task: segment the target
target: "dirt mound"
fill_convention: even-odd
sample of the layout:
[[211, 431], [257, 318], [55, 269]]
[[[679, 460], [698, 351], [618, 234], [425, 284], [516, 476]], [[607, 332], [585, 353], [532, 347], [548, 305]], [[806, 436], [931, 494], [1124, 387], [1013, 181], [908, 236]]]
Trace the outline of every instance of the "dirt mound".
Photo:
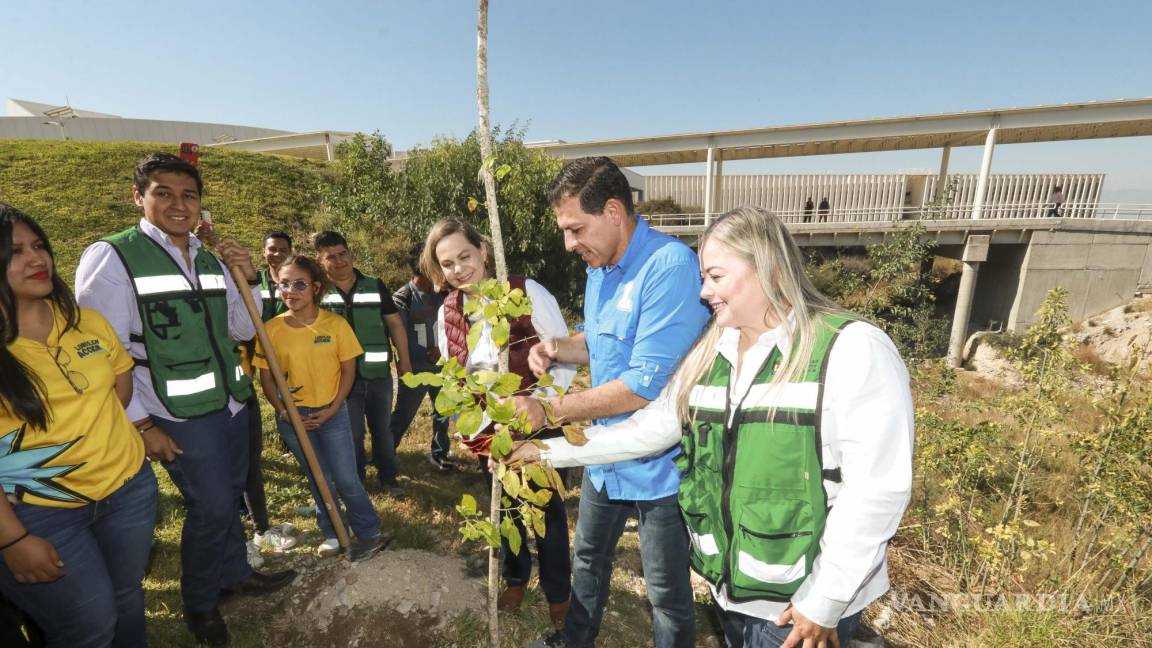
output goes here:
[[1143, 297], [1127, 304], [1086, 320], [1070, 337], [1084, 348], [1089, 349], [1102, 360], [1113, 365], [1125, 364], [1134, 355], [1139, 355], [1138, 366], [1140, 371], [1147, 373], [1152, 369], [1152, 355], [1147, 347], [1152, 337], [1152, 297]]
[[303, 570], [281, 613], [272, 620], [268, 628], [269, 644], [295, 646], [419, 647], [437, 645], [435, 638], [453, 617], [469, 610], [482, 615], [486, 597], [485, 581], [466, 575], [464, 558], [411, 549], [387, 550], [365, 562], [354, 564], [344, 561], [326, 561], [315, 568]]

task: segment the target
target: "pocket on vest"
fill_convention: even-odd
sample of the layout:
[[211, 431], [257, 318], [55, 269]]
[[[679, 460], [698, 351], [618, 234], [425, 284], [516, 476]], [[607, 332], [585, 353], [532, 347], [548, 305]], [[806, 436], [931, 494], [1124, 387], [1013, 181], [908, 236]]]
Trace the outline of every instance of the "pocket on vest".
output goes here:
[[734, 588], [768, 596], [787, 597], [794, 593], [809, 572], [814, 545], [818, 542], [814, 532], [814, 517], [806, 501], [782, 499], [769, 495], [767, 499], [743, 507], [740, 511], [734, 532], [732, 551], [732, 584]]

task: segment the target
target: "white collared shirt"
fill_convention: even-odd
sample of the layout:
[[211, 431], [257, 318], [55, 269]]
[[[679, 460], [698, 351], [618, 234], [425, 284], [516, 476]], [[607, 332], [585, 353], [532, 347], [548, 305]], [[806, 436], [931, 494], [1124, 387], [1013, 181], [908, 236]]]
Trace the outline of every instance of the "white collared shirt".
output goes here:
[[[143, 359], [147, 357], [144, 343], [131, 340], [130, 335], [141, 335], [143, 330], [132, 282], [129, 274], [110, 243], [100, 241], [89, 246], [83, 253], [76, 271], [75, 284], [77, 301], [82, 306], [98, 310], [109, 322], [133, 358]], [[184, 420], [170, 413], [157, 396], [147, 367], [136, 366], [133, 372], [133, 391], [131, 400], [126, 408], [129, 418], [135, 422], [153, 414], [175, 422]], [[227, 292], [229, 334], [234, 339], [240, 341], [251, 339], [255, 334], [255, 328], [229, 271], [221, 261]], [[202, 244], [194, 234], [189, 235], [189, 264], [185, 263], [182, 252], [163, 231], [142, 217], [139, 223], [140, 231], [159, 244], [173, 259], [192, 284], [196, 286], [194, 266], [196, 256]], [[229, 398], [229, 410], [234, 415], [244, 404]], [[260, 285], [250, 289], [255, 299], [260, 303]]]
[[[887, 544], [896, 531], [910, 496], [914, 418], [908, 372], [888, 336], [871, 324], [856, 321], [843, 329], [830, 352], [821, 411], [823, 466], [841, 469], [842, 483], [824, 482], [831, 509], [813, 570], [791, 601], [804, 616], [825, 627], [834, 627], [841, 618], [855, 613], [886, 592], [889, 586], [886, 564]], [[675, 407], [676, 381], [671, 382], [659, 398], [624, 421], [611, 426], [593, 426], [584, 431], [589, 443], [576, 447], [561, 438], [547, 440], [549, 448], [541, 454], [557, 467], [621, 461], [663, 452], [681, 441], [681, 426]], [[725, 328], [715, 348], [738, 370], [731, 394], [734, 408], [748, 391], [760, 367], [777, 345], [786, 356], [791, 347], [783, 326], [764, 332], [742, 358], [738, 357], [739, 330]], [[763, 601], [744, 603], [730, 602], [726, 591], [713, 588], [713, 596], [723, 609], [774, 621], [789, 604]]]

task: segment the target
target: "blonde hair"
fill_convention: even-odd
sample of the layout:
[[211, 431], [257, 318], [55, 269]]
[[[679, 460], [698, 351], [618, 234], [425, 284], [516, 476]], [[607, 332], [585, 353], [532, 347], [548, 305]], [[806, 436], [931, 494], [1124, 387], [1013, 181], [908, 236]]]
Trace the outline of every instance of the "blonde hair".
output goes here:
[[469, 243], [481, 250], [485, 260], [485, 268], [489, 277], [492, 277], [492, 258], [490, 240], [469, 222], [453, 219], [442, 219], [434, 224], [428, 234], [419, 261], [419, 269], [434, 285], [437, 290], [443, 290], [448, 285], [436, 253], [436, 247], [441, 240], [458, 233], [462, 234]]
[[[709, 241], [721, 243], [754, 269], [768, 301], [768, 310], [766, 314], [786, 328], [787, 335], [791, 342], [790, 351], [782, 367], [773, 374], [772, 385], [794, 381], [804, 374], [811, 357], [817, 326], [824, 325], [818, 314], [846, 313], [844, 309], [820, 293], [806, 276], [803, 255], [783, 223], [770, 211], [757, 207], [745, 206], [733, 209], [714, 221], [699, 240], [699, 251]], [[713, 320], [680, 365], [675, 378], [678, 382], [676, 397], [677, 411], [683, 422], [693, 418], [689, 405], [689, 397], [693, 388], [712, 368], [717, 354], [716, 346], [723, 329]]]

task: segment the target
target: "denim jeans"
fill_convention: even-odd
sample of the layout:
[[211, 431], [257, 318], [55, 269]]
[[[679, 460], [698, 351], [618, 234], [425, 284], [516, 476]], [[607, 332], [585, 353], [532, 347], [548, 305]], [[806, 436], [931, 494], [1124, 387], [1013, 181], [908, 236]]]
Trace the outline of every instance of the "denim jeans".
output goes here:
[[372, 464], [376, 467], [378, 480], [385, 485], [395, 483], [397, 472], [395, 454], [396, 443], [393, 438], [390, 422], [392, 407], [392, 377], [368, 380], [357, 377], [347, 400], [347, 407], [355, 449], [356, 471], [362, 481], [366, 478], [367, 459], [364, 447], [366, 430], [365, 423], [367, 418], [367, 432], [371, 435], [372, 453]]
[[[774, 621], [723, 610], [716, 606], [715, 610], [720, 620], [728, 648], [777, 648], [783, 644], [793, 629], [792, 624], [778, 626]], [[841, 647], [846, 647], [854, 635], [861, 619], [861, 611], [841, 619], [837, 626], [837, 633]]]
[[611, 584], [611, 575], [617, 544], [630, 514], [638, 514], [641, 557], [648, 598], [653, 609], [653, 630], [656, 648], [691, 648], [694, 644], [695, 627], [693, 594], [689, 576], [689, 542], [675, 495], [649, 501], [611, 500], [605, 491], [596, 491], [586, 471], [583, 481], [573, 549], [573, 600], [561, 633], [570, 648], [592, 647], [599, 631]]
[[181, 591], [185, 613], [203, 613], [217, 607], [220, 590], [246, 579], [253, 572], [246, 559], [245, 531], [239, 514], [248, 470], [249, 410], [246, 406], [233, 416], [228, 409], [180, 422], [169, 421], [153, 415], [152, 420], [184, 451], [173, 460], [162, 464], [183, 497], [186, 513], [181, 539]]
[[[318, 428], [308, 432], [309, 440], [322, 470], [337, 509], [344, 509], [341, 513], [342, 518], [346, 517], [353, 533], [360, 539], [372, 539], [380, 534], [380, 522], [379, 517], [357, 473], [347, 406], [342, 406], [334, 416]], [[290, 423], [280, 420], [277, 427], [289, 448], [308, 476], [310, 488], [317, 507], [317, 523], [325, 538], [337, 538], [336, 534], [315, 481], [310, 471], [295, 432]], [[302, 418], [321, 408], [299, 407]]]
[[27, 530], [52, 544], [64, 564], [64, 576], [52, 583], [18, 584], [4, 561], [0, 560], [0, 591], [33, 619], [44, 632], [48, 647], [84, 648], [101, 646], [146, 647], [144, 596], [141, 583], [148, 560], [156, 521], [158, 494], [156, 481], [150, 465], [145, 463], [136, 475], [105, 499], [79, 508], [68, 509], [26, 504], [16, 505], [14, 510]]
[[[391, 427], [394, 447], [398, 447], [402, 439], [416, 415], [420, 405], [426, 394], [433, 407], [440, 388], [427, 385], [422, 385], [415, 388], [408, 387], [401, 381], [397, 387], [397, 394], [395, 406], [391, 416]], [[432, 457], [438, 459], [447, 459], [450, 445], [448, 430], [449, 426], [448, 417], [441, 416], [433, 410], [431, 423], [433, 432], [430, 450]]]
[[248, 464], [243, 498], [244, 508], [252, 518], [256, 532], [263, 533], [269, 529], [270, 525], [264, 486], [264, 480], [262, 472], [262, 459], [263, 431], [259, 400], [254, 393], [246, 403], [249, 414], [248, 439]]

